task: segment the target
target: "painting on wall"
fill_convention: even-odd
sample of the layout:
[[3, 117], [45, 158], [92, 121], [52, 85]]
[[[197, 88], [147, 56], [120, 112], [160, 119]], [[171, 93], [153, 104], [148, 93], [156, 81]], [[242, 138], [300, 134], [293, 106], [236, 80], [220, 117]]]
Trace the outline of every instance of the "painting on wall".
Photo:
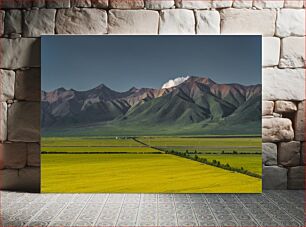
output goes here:
[[41, 192], [161, 193], [260, 193], [262, 189], [261, 182], [262, 173], [261, 140], [261, 36], [251, 35], [235, 36], [43, 36], [41, 40], [42, 71], [41, 112]]

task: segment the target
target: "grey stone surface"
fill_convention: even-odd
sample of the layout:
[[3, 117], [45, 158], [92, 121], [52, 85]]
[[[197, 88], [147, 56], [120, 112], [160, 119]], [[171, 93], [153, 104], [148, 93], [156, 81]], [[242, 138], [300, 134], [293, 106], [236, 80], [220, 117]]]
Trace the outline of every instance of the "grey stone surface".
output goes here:
[[1, 192], [2, 205], [3, 209], [3, 221], [6, 226], [144, 226], [145, 223], [148, 226], [289, 226], [304, 226], [304, 208], [303, 191], [279, 191], [265, 191], [261, 194], [228, 194], [224, 195], [220, 194], [36, 194], [9, 192]]
[[92, 3], [91, 5], [91, 0], [70, 0], [71, 7], [91, 7]]
[[[147, 10], [110, 10], [109, 13], [109, 22], [108, 20], [109, 32], [111, 34], [158, 34], [159, 14], [157, 11]], [[125, 18], [129, 18], [129, 20], [125, 20]]]
[[13, 10], [9, 10], [6, 12], [4, 24], [4, 32], [5, 34], [18, 33], [22, 33], [22, 12], [21, 10], [11, 9]]
[[284, 0], [284, 7], [287, 8], [303, 8], [303, 0]]
[[45, 0], [47, 8], [69, 8], [70, 6], [70, 0]]
[[305, 101], [303, 101], [298, 104], [298, 110], [295, 116], [294, 122], [295, 136], [295, 140], [301, 141], [305, 141], [305, 115], [306, 117], [305, 110]]
[[301, 154], [301, 158], [300, 165], [301, 165], [305, 166], [306, 164], [306, 156], [305, 158], [306, 153], [304, 152], [306, 152], [305, 147], [305, 142], [301, 142], [301, 152], [300, 150]]
[[5, 102], [0, 102], [0, 142], [2, 142], [6, 140], [7, 140], [7, 103]]
[[92, 6], [98, 8], [108, 8], [109, 2], [109, 0], [91, 0]]
[[234, 0], [233, 3], [233, 7], [236, 8], [252, 8], [253, 2], [254, 1], [244, 0]]
[[33, 192], [40, 192], [40, 168], [34, 167], [29, 167], [18, 170], [10, 169], [6, 169], [0, 170], [0, 174], [1, 182], [0, 188], [3, 190], [12, 190], [16, 191]]
[[257, 8], [257, 9], [272, 8], [283, 8], [284, 2], [284, 0], [272, 0], [274, 1], [268, 0], [254, 0], [253, 2], [253, 6]]
[[0, 11], [0, 35], [3, 35], [4, 33], [4, 25], [5, 15], [5, 11], [1, 10]]
[[297, 167], [293, 167], [289, 168], [288, 175], [288, 189], [304, 189], [304, 183], [305, 173], [304, 166], [299, 166]]
[[274, 106], [274, 102], [272, 101], [262, 101], [262, 115], [271, 115], [273, 114]]
[[175, 4], [174, 0], [166, 0], [168, 1], [160, 0], [145, 0], [145, 8], [148, 9], [158, 10], [165, 9], [173, 8]]
[[305, 99], [305, 74], [303, 69], [288, 69], [268, 68], [264, 68], [262, 77], [263, 81], [263, 100], [289, 100], [296, 101]]
[[263, 189], [287, 189], [287, 170], [288, 169], [277, 166], [263, 166], [262, 172], [263, 176]]
[[280, 38], [274, 37], [263, 37], [262, 42], [262, 56], [263, 66], [267, 67], [268, 66], [275, 66], [279, 64], [280, 53], [280, 49], [281, 45]]
[[134, 1], [128, 0], [109, 0], [109, 6], [110, 8], [121, 9], [139, 9], [144, 8], [144, 0], [132, 0]]
[[40, 40], [35, 38], [22, 38], [12, 39], [0, 38], [0, 45], [4, 51], [2, 54], [2, 59], [0, 62], [0, 67], [3, 68], [17, 69], [27, 67], [40, 67]]
[[14, 97], [15, 72], [11, 70], [4, 70], [0, 69], [0, 101], [3, 101], [12, 100]]
[[283, 68], [295, 68], [304, 67], [305, 65], [305, 37], [287, 37], [282, 39], [281, 57], [280, 62], [280, 67]]
[[40, 139], [40, 102], [17, 102], [12, 104], [12, 105], [8, 110], [8, 140], [16, 142], [38, 142]]
[[165, 9], [167, 10], [162, 10], [160, 14], [160, 19], [159, 34], [195, 34], [195, 21], [194, 14], [192, 10], [184, 9], [177, 9], [173, 10]]
[[274, 142], [285, 141], [289, 141], [293, 140], [294, 136], [294, 132], [292, 127], [292, 123], [290, 119], [284, 118], [280, 118], [274, 117], [276, 118], [263, 118], [262, 121], [262, 138], [263, 142]]
[[17, 9], [26, 8], [30, 8], [32, 5], [32, 1], [28, 0], [1, 0], [0, 8], [7, 9], [12, 9], [16, 8]]
[[228, 8], [232, 6], [233, 0], [212, 0], [212, 8]]
[[196, 12], [195, 10], [196, 22], [196, 33], [199, 34], [220, 34], [220, 15], [218, 11], [198, 10]]
[[282, 142], [279, 144], [278, 151], [278, 164], [287, 167], [294, 166], [298, 166], [300, 163], [300, 142], [296, 141], [291, 141], [289, 142]]
[[20, 169], [25, 167], [26, 166], [27, 156], [27, 145], [24, 143], [0, 143], [0, 167], [1, 169], [5, 168], [16, 169]]
[[268, 9], [259, 10], [245, 9], [239, 9], [232, 8], [226, 9], [220, 11], [221, 19], [221, 34], [257, 34], [265, 36], [273, 36], [275, 29], [276, 11]]
[[297, 36], [304, 36], [305, 34], [305, 10], [303, 9], [281, 9], [278, 13], [277, 17], [275, 34], [280, 37]]
[[208, 9], [212, 7], [212, 1], [208, 0], [202, 0], [198, 1], [190, 0], [175, 0], [175, 4], [177, 8], [194, 9]]
[[103, 34], [107, 32], [107, 14], [105, 10], [99, 9], [84, 8], [80, 9], [76, 8], [72, 8], [68, 9], [62, 9], [58, 10], [56, 18], [56, 33], [59, 34]]
[[41, 8], [46, 7], [46, 3], [45, 0], [33, 0], [32, 5], [32, 7], [39, 8]]
[[23, 37], [39, 37], [42, 35], [50, 35], [54, 34], [55, 24], [55, 18], [56, 10], [54, 9], [35, 9], [33, 10], [25, 11], [24, 14]]
[[275, 101], [275, 112], [280, 113], [291, 113], [297, 111], [297, 107], [295, 103], [291, 101], [288, 101], [279, 100]]
[[41, 81], [40, 68], [30, 68], [32, 69], [24, 70], [18, 70], [16, 71], [15, 92], [15, 97], [17, 100], [36, 101], [40, 101], [41, 97]]
[[277, 145], [273, 143], [263, 143], [262, 146], [262, 157], [263, 161], [262, 161], [264, 165], [269, 166], [276, 166], [277, 164]]
[[27, 143], [27, 149], [28, 153], [27, 158], [27, 166], [38, 167], [40, 166], [40, 145], [37, 143]]

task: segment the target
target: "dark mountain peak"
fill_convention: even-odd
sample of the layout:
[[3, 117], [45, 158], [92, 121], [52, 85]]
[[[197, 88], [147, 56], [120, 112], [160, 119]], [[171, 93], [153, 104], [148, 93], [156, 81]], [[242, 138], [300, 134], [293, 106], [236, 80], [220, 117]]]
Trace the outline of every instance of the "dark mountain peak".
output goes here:
[[91, 90], [99, 90], [106, 89], [110, 90], [111, 89], [104, 84], [102, 82], [101, 84]]
[[130, 92], [135, 92], [139, 90], [138, 88], [134, 87], [131, 88], [127, 91]]
[[63, 87], [62, 87], [55, 89], [54, 92], [63, 92], [68, 91]]
[[216, 82], [212, 80], [208, 77], [202, 77], [190, 76], [189, 79], [186, 80], [185, 83], [195, 83], [195, 82], [207, 85], [209, 86], [217, 84]]

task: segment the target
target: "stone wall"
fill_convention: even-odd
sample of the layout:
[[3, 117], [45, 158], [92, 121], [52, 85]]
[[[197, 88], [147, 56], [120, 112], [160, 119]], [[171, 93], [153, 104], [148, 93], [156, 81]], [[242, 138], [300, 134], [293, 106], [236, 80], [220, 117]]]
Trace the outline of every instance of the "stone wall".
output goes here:
[[0, 170], [1, 188], [11, 190], [39, 191], [40, 185], [39, 125], [40, 119], [40, 35], [45, 34], [187, 34], [263, 34], [263, 184], [265, 189], [303, 189], [304, 169], [305, 162], [303, 153], [305, 145], [304, 125], [305, 85], [305, 7], [306, 3], [300, 0], [147, 0], [0, 0], [0, 45], [1, 49], [0, 74], [0, 151], [1, 161]]

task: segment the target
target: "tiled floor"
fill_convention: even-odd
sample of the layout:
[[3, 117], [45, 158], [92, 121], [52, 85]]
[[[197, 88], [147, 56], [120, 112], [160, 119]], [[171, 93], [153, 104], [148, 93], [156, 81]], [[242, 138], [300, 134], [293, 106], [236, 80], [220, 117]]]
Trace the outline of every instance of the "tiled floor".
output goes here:
[[245, 194], [238, 195], [230, 194], [137, 194], [36, 194], [5, 192], [1, 192], [1, 205], [3, 221], [4, 226], [108, 226], [219, 226], [304, 226], [304, 191], [266, 191], [262, 194], [255, 195]]

